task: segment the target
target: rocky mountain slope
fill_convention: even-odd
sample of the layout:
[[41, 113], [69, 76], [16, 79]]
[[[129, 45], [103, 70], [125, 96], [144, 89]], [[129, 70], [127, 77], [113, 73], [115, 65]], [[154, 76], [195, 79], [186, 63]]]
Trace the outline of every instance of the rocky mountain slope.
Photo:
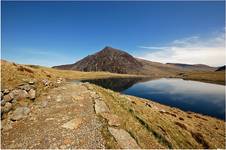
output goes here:
[[215, 71], [216, 69], [215, 67], [211, 67], [207, 65], [199, 64], [192, 65], [188, 64], [170, 63], [165, 64], [157, 62], [154, 62], [138, 58], [136, 58], [129, 54], [121, 50], [110, 47], [105, 47], [105, 48], [98, 52], [94, 54], [88, 56], [77, 62], [73, 64], [70, 64], [58, 66], [54, 66], [53, 68], [67, 70], [89, 71], [104, 71], [116, 73], [129, 74], [139, 74], [153, 76], [172, 76], [176, 75], [180, 73], [195, 71]]
[[109, 47], [105, 47], [104, 49], [92, 55], [90, 55], [77, 62], [73, 64], [58, 66], [53, 67], [53, 68], [62, 69], [66, 69], [84, 71], [104, 71], [116, 73], [129, 74], [140, 74], [140, 71], [142, 67], [142, 64], [129, 54], [123, 51]]

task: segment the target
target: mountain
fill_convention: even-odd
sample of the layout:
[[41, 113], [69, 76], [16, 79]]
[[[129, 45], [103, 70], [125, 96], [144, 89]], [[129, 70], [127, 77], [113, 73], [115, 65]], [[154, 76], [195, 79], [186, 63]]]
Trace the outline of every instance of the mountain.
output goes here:
[[166, 64], [171, 65], [177, 67], [181, 69], [189, 70], [193, 70], [194, 72], [194, 70], [203, 71], [214, 71], [217, 69], [215, 67], [211, 67], [207, 65], [201, 64], [196, 64], [192, 65], [194, 64], [189, 64], [175, 63], [168, 63]]
[[88, 56], [75, 63], [71, 64], [62, 65], [58, 66], [54, 66], [53, 68], [66, 70], [89, 71], [105, 71], [114, 73], [129, 74], [133, 74], [146, 75], [156, 77], [171, 77], [182, 73], [189, 72], [194, 71], [192, 72], [201, 71], [213, 72], [218, 68], [216, 68], [201, 64], [197, 64], [193, 65], [189, 64], [169, 63], [165, 64], [157, 62], [154, 62], [138, 58], [136, 58], [124, 51], [110, 47], [107, 46], [107, 47], [96, 53]]
[[225, 71], [225, 65], [220, 67], [215, 71]]
[[63, 65], [59, 66], [55, 66], [52, 68], [63, 69], [71, 70], [88, 71], [104, 71], [116, 73], [129, 74], [140, 74], [140, 72], [142, 68], [142, 63], [139, 62], [139, 61], [129, 54], [121, 50], [109, 47], [105, 47], [105, 48], [98, 52], [92, 55], [90, 55], [77, 62], [73, 64]]

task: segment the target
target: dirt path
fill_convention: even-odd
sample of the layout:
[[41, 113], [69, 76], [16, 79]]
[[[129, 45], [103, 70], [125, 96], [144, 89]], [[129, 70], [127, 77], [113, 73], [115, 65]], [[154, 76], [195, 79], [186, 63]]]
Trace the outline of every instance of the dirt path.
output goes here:
[[86, 87], [78, 84], [68, 84], [64, 86], [54, 89], [47, 95], [40, 98], [43, 99], [35, 104], [31, 110], [30, 116], [23, 120], [14, 123], [12, 129], [2, 133], [2, 148], [104, 148], [104, 140], [101, 135], [100, 128], [102, 127], [102, 123], [98, 119], [95, 113], [93, 105], [93, 100], [89, 92]]
[[[102, 109], [101, 106], [105, 105], [103, 101], [100, 106], [98, 102], [95, 105], [95, 101], [101, 101], [101, 98], [93, 91], [88, 89], [85, 84], [77, 83], [70, 83], [60, 87], [51, 90], [49, 93], [39, 97], [38, 99], [30, 109], [31, 109], [30, 115], [21, 120], [12, 123], [12, 128], [6, 131], [2, 131], [2, 144], [2, 148], [73, 148], [105, 148], [105, 140], [101, 133], [101, 129], [105, 126], [102, 120], [101, 122], [98, 116], [100, 107], [101, 108], [101, 112], [110, 117], [111, 120], [112, 116], [110, 113], [108, 108]], [[132, 147], [139, 148], [135, 141], [126, 131], [122, 131], [118, 129], [112, 128], [112, 133], [114, 130], [114, 135], [116, 136], [116, 142], [118, 139], [119, 146], [121, 141], [127, 141], [133, 144]], [[109, 123], [114, 124], [114, 120]], [[105, 113], [105, 109], [109, 111]], [[113, 114], [113, 120], [115, 117]], [[127, 146], [126, 148], [132, 148]], [[120, 146], [123, 148], [123, 145]], [[97, 109], [95, 112], [95, 108]], [[119, 131], [117, 134], [117, 130]]]

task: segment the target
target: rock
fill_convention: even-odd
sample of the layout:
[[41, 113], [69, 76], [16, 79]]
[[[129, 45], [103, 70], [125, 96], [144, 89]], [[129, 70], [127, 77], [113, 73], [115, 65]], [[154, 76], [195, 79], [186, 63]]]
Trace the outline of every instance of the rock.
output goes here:
[[3, 106], [7, 103], [6, 102], [5, 100], [1, 100], [1, 106]]
[[35, 81], [34, 80], [30, 80], [28, 83], [31, 85], [35, 84]]
[[8, 102], [7, 101], [5, 105], [2, 109], [4, 113], [5, 113], [9, 112], [12, 108], [12, 104]]
[[48, 102], [46, 101], [42, 101], [42, 107], [45, 108], [47, 106]]
[[47, 96], [47, 100], [51, 100], [51, 96]]
[[10, 102], [13, 104], [17, 103], [17, 101], [18, 100], [14, 99]]
[[90, 92], [91, 96], [93, 99], [97, 99], [101, 97], [95, 92]]
[[63, 78], [58, 78], [56, 82], [58, 84], [62, 83], [64, 80]]
[[11, 91], [8, 89], [4, 89], [3, 92], [5, 94], [7, 94]]
[[88, 84], [87, 85], [87, 89], [92, 91], [94, 89], [92, 85]]
[[30, 112], [30, 109], [27, 107], [18, 107], [18, 109], [17, 107], [15, 111], [13, 111], [12, 117], [11, 115], [11, 120], [16, 121], [21, 119], [25, 117], [26, 117], [26, 114], [27, 116]]
[[60, 102], [62, 99], [62, 95], [57, 95], [56, 100], [58, 102]]
[[26, 84], [18, 87], [21, 88], [19, 89], [26, 90], [28, 93], [29, 89], [30, 91], [32, 87], [30, 85]]
[[113, 114], [107, 113], [101, 113], [101, 116], [106, 119], [107, 119], [109, 125], [112, 126], [119, 126], [120, 124], [120, 120], [118, 116]]
[[122, 129], [118, 129], [110, 127], [108, 127], [109, 132], [113, 135], [120, 147], [120, 148], [125, 149], [140, 149], [140, 148], [136, 142], [130, 135], [129, 133]]
[[80, 125], [82, 123], [82, 119], [78, 118], [71, 120], [68, 122], [62, 125], [63, 128], [72, 129], [70, 130], [74, 129], [77, 129]]
[[9, 94], [3, 96], [3, 100], [6, 102], [9, 102], [13, 100], [14, 96], [14, 94], [13, 93], [9, 93]]
[[45, 86], [48, 86], [50, 84], [49, 80], [45, 79], [42, 80], [42, 81]]
[[32, 100], [35, 99], [36, 95], [36, 91], [33, 89], [32, 89], [27, 93], [29, 94], [29, 98]]
[[163, 109], [159, 110], [160, 113], [165, 113], [167, 112]]
[[4, 94], [1, 90], [1, 101], [3, 98]]
[[8, 119], [3, 119], [1, 122], [1, 130], [5, 130], [4, 131], [8, 130], [12, 128], [12, 121], [11, 121]]
[[104, 102], [105, 101], [103, 101], [96, 99], [95, 102], [95, 111], [97, 114], [100, 113], [110, 112], [108, 107], [107, 106]]
[[16, 89], [11, 92], [13, 94], [14, 98], [14, 99], [18, 100], [22, 99], [27, 98], [29, 97], [29, 93], [28, 95], [27, 91], [19, 89]]

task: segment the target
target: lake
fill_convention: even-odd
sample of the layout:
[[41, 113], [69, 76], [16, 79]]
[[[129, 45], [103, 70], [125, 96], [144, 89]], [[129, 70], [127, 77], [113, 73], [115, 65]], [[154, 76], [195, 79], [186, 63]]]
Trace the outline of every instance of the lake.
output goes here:
[[174, 78], [164, 78], [152, 80], [141, 78], [109, 78], [107, 79], [84, 80], [84, 82], [88, 82], [96, 84], [109, 89], [126, 94], [148, 99], [170, 106], [179, 108], [186, 111], [190, 111], [199, 113], [215, 117], [221, 119], [225, 120], [225, 85], [220, 85], [195, 81], [186, 80]]

